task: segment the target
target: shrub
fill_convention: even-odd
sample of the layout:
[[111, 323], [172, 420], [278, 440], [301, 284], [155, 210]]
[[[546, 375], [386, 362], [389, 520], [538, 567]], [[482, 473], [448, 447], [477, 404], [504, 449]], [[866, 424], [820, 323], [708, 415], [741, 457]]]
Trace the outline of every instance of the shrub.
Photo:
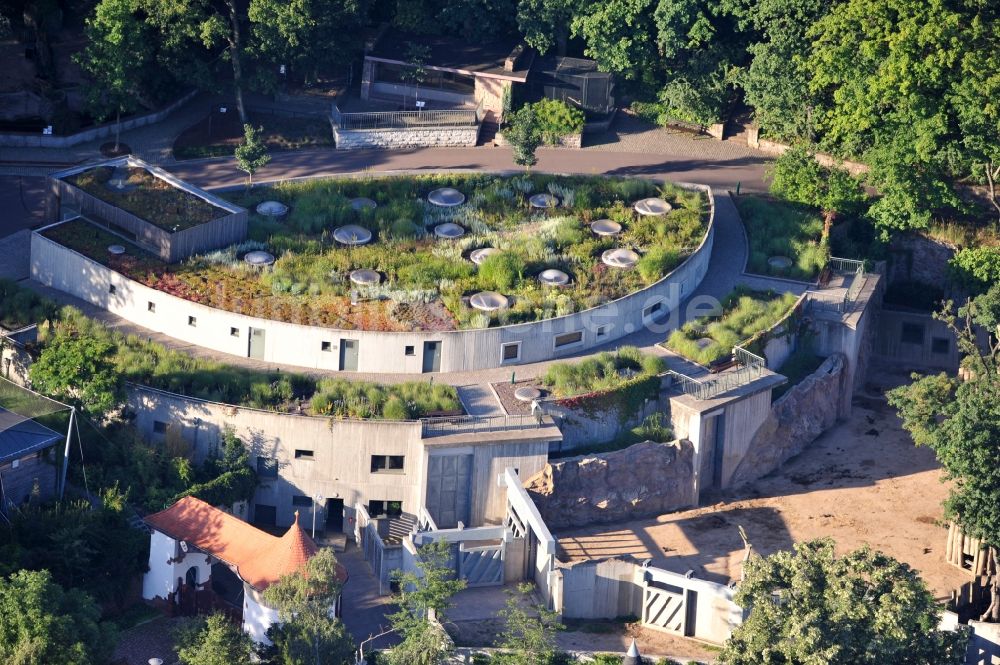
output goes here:
[[480, 286], [485, 289], [503, 292], [511, 290], [520, 282], [523, 277], [525, 266], [524, 260], [519, 256], [510, 252], [502, 252], [488, 256], [478, 267], [478, 281]]
[[585, 117], [583, 111], [559, 100], [543, 99], [531, 105], [534, 110], [540, 132], [545, 143], [552, 145], [558, 144], [563, 136], [578, 134], [582, 132], [585, 122]]
[[613, 352], [603, 352], [585, 359], [577, 363], [555, 363], [550, 365], [546, 373], [542, 378], [542, 383], [551, 388], [554, 394], [560, 397], [565, 397], [603, 390], [613, 390], [621, 387], [636, 375], [653, 376], [662, 372], [665, 366], [664, 361], [660, 358], [644, 354], [636, 347], [624, 346]]
[[396, 420], [405, 420], [419, 418], [430, 414], [462, 411], [455, 387], [439, 384], [432, 385], [420, 382], [383, 385], [365, 382], [353, 382], [338, 378], [320, 380], [316, 393], [311, 402], [312, 410], [315, 414], [346, 418], [378, 418]]
[[18, 284], [12, 280], [6, 279], [0, 279], [0, 326], [10, 329], [16, 329], [34, 323], [40, 323], [46, 319], [52, 317], [58, 310], [58, 306], [53, 302]]
[[971, 247], [959, 251], [949, 262], [949, 266], [954, 277], [958, 282], [975, 294], [983, 293], [993, 284], [1000, 283], [1000, 248], [994, 247]]

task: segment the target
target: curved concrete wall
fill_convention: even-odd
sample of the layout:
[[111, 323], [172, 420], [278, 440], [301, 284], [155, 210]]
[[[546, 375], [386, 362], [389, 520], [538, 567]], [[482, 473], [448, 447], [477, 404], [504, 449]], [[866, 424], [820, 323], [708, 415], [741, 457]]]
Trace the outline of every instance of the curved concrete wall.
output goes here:
[[[698, 286], [707, 272], [713, 245], [715, 204], [711, 189], [701, 185], [683, 185], [706, 192], [711, 210], [707, 232], [698, 248], [676, 269], [649, 287], [594, 308], [547, 320], [492, 328], [435, 332], [386, 332], [330, 329], [258, 318], [201, 305], [149, 288], [34, 232], [31, 245], [31, 277], [41, 283], [73, 295], [146, 328], [195, 345], [238, 356], [248, 357], [251, 329], [264, 331], [264, 348], [261, 361], [328, 370], [340, 370], [340, 340], [356, 340], [358, 349], [357, 371], [373, 373], [422, 373], [424, 342], [440, 342], [440, 372], [480, 370], [543, 361], [604, 345], [643, 328], [651, 322], [650, 308], [656, 308], [655, 318], [664, 317]], [[503, 361], [502, 352], [504, 344], [520, 344], [518, 359]], [[579, 333], [579, 342], [557, 347], [556, 337], [569, 333]]]

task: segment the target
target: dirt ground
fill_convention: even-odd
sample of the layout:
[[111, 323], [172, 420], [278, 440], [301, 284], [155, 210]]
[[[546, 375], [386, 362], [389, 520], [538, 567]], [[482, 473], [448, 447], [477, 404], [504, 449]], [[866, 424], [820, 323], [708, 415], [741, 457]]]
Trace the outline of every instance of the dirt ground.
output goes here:
[[916, 448], [875, 384], [868, 386], [864, 393], [855, 397], [852, 417], [822, 435], [809, 448], [778, 471], [712, 505], [611, 526], [597, 526], [557, 533], [560, 561], [574, 561], [624, 555], [653, 560], [653, 565], [683, 573], [691, 569], [699, 577], [723, 583], [739, 579], [744, 550], [737, 526], [743, 526], [756, 553], [767, 554], [790, 547], [795, 542], [831, 536], [843, 552], [867, 544], [917, 568], [938, 600], [948, 599], [950, 591], [969, 580], [966, 574], [944, 561], [946, 526], [942, 522], [942, 503], [948, 492], [931, 449]]

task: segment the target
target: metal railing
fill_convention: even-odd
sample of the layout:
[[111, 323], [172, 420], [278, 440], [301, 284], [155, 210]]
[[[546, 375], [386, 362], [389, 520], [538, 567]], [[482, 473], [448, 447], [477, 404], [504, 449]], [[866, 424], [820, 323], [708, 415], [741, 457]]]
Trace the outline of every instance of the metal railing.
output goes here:
[[362, 112], [344, 113], [334, 104], [331, 111], [331, 119], [337, 128], [344, 130], [406, 129], [428, 127], [476, 127], [481, 119], [481, 105], [475, 109], [398, 111], [382, 112]]
[[724, 393], [745, 386], [764, 375], [766, 368], [766, 360], [762, 357], [738, 346], [733, 348], [733, 357], [737, 364], [737, 368], [709, 375], [702, 379], [691, 377], [673, 370], [667, 372], [677, 383], [681, 392], [700, 400], [712, 399]]
[[550, 417], [542, 415], [491, 415], [487, 416], [467, 416], [427, 418], [421, 419], [423, 437], [439, 436], [466, 433], [474, 433], [497, 432], [524, 429], [537, 429], [553, 423]]
[[830, 257], [827, 265], [829, 269], [842, 274], [853, 274], [853, 278], [842, 299], [833, 301], [822, 298], [814, 291], [817, 295], [809, 299], [809, 305], [819, 310], [832, 311], [840, 313], [847, 313], [851, 312], [866, 282], [865, 261], [835, 257]]

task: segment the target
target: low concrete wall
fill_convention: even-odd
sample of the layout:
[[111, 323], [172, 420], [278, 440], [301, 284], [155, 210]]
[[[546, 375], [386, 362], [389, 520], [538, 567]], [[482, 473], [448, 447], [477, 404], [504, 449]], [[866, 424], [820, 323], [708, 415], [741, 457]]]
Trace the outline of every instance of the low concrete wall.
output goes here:
[[31, 231], [27, 229], [22, 229], [0, 239], [0, 278], [11, 279], [16, 281], [27, 278], [30, 273], [30, 257]]
[[[759, 128], [753, 127], [747, 129], [747, 143], [751, 147], [773, 155], [781, 155], [790, 149], [790, 145], [759, 137]], [[840, 167], [855, 175], [865, 174], [870, 170], [868, 165], [856, 162], [841, 160], [831, 155], [823, 153], [816, 153], [815, 158], [818, 163], [826, 167]]]
[[[67, 148], [81, 143], [112, 136], [116, 133], [117, 123], [109, 123], [73, 134], [64, 136], [16, 133], [0, 133], [0, 146], [7, 147], [22, 147]], [[121, 132], [160, 122], [197, 95], [197, 91], [193, 90], [163, 109], [146, 115], [132, 117], [122, 121], [120, 126]]]
[[676, 441], [668, 444], [645, 442], [614, 452], [572, 458], [551, 462], [538, 474], [526, 481], [526, 488], [548, 527], [554, 529], [621, 521], [670, 512], [697, 503], [693, 493], [694, 459], [693, 448], [688, 441]]
[[734, 487], [751, 482], [777, 469], [788, 460], [803, 451], [807, 445], [836, 423], [840, 409], [841, 385], [845, 378], [845, 355], [835, 354], [826, 359], [815, 372], [793, 387], [773, 404], [770, 414], [756, 431], [741, 461], [734, 471], [730, 484]]
[[334, 127], [333, 132], [337, 150], [367, 149], [396, 149], [418, 147], [473, 147], [477, 144], [479, 129], [479, 125], [468, 127], [439, 127], [367, 130], [347, 130]]
[[[679, 266], [655, 284], [600, 306], [551, 319], [492, 328], [429, 332], [384, 332], [334, 329], [265, 319], [202, 305], [151, 288], [130, 279], [35, 232], [31, 239], [31, 277], [44, 285], [69, 293], [138, 325], [200, 347], [244, 357], [248, 356], [250, 328], [263, 332], [264, 348], [261, 361], [328, 370], [339, 370], [339, 350], [342, 339], [358, 341], [358, 372], [422, 373], [422, 353], [405, 353], [408, 346], [421, 350], [425, 341], [440, 342], [440, 372], [468, 371], [549, 360], [602, 346], [648, 326], [647, 310], [659, 304], [661, 311], [672, 312], [700, 283], [707, 272], [714, 239], [714, 198], [710, 188], [687, 184], [708, 194], [711, 218], [701, 245]], [[503, 344], [520, 343], [520, 357], [516, 363], [502, 360]], [[555, 348], [556, 337], [568, 333], [580, 333], [579, 342]]]

